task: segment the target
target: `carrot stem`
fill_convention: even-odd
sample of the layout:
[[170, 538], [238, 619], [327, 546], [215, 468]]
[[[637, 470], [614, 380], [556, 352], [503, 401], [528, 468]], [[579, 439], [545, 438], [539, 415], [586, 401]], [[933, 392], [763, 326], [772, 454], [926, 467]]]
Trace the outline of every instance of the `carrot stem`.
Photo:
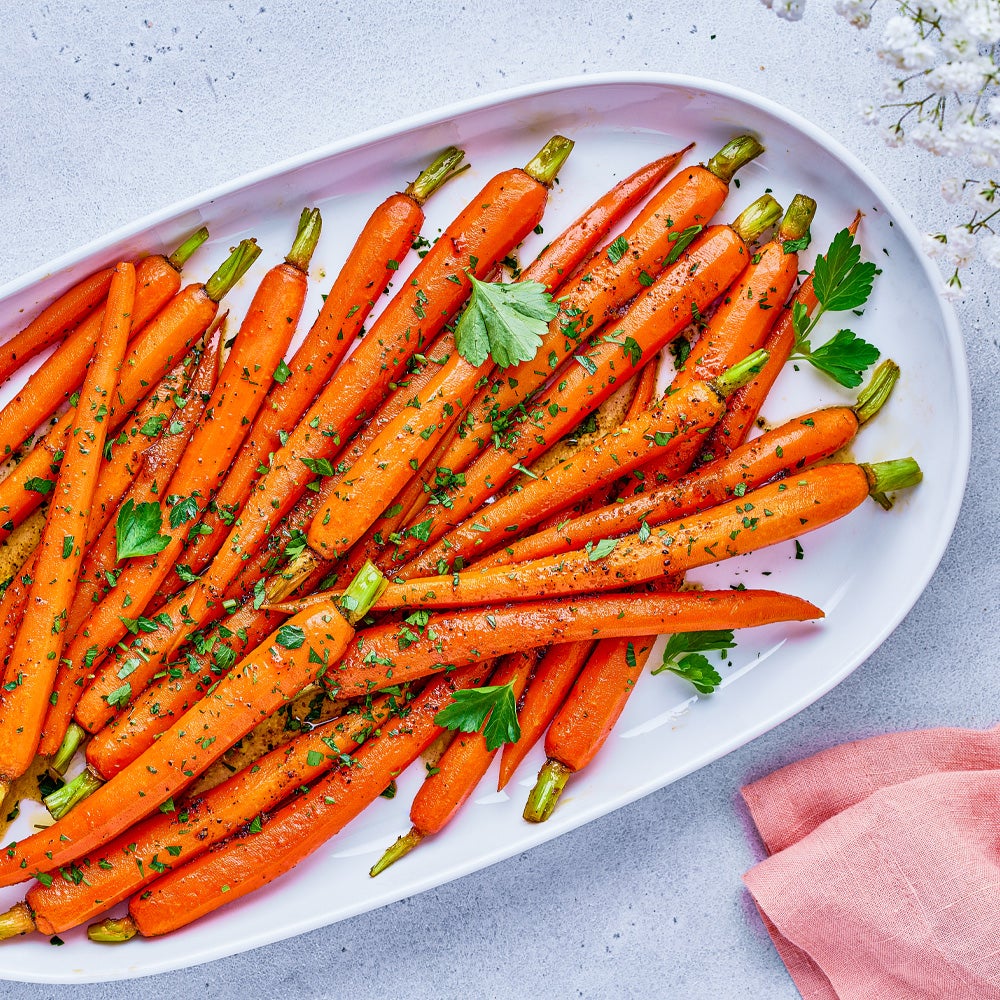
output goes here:
[[766, 230], [776, 224], [782, 216], [782, 207], [772, 195], [764, 194], [744, 209], [732, 224], [732, 228], [746, 243], [752, 243]]
[[860, 391], [853, 410], [861, 426], [876, 416], [888, 399], [894, 387], [900, 376], [900, 368], [893, 360], [887, 359], [875, 371], [868, 385]]
[[870, 464], [863, 463], [859, 466], [864, 472], [870, 484], [870, 494], [884, 509], [889, 510], [893, 505], [893, 500], [887, 496], [888, 493], [915, 486], [922, 480], [922, 473], [918, 464], [913, 458], [900, 459]]
[[50, 765], [50, 770], [60, 775], [64, 774], [74, 754], [88, 735], [84, 729], [74, 722], [69, 727], [61, 745]]
[[43, 802], [52, 817], [57, 820], [103, 785], [103, 781], [87, 768], [73, 779], [44, 798]]
[[369, 559], [362, 567], [355, 576], [339, 600], [339, 606], [348, 623], [354, 626], [365, 616], [388, 586], [388, 581], [377, 567]]
[[776, 240], [783, 243], [787, 241], [798, 240], [805, 236], [809, 229], [817, 207], [814, 199], [802, 194], [796, 194], [789, 205], [780, 224]]
[[255, 239], [242, 240], [204, 285], [205, 294], [214, 302], [219, 302], [238, 282], [257, 258], [261, 251]]
[[550, 817], [572, 772], [565, 764], [549, 758], [540, 770], [537, 781], [528, 798], [523, 814], [525, 821], [536, 823], [543, 822]]
[[760, 349], [755, 351], [732, 366], [711, 382], [713, 386], [719, 394], [725, 397], [731, 394], [749, 382], [759, 372], [770, 356], [766, 350]]
[[33, 932], [36, 928], [34, 917], [30, 908], [23, 900], [12, 906], [9, 910], [0, 915], [0, 941]]
[[131, 916], [127, 915], [119, 919], [115, 918], [107, 918], [88, 927], [87, 934], [90, 940], [98, 943], [117, 944], [124, 943], [130, 940], [138, 934], [138, 929]]
[[525, 173], [546, 186], [551, 186], [555, 180], [560, 169], [570, 154], [575, 144], [572, 140], [560, 135], [555, 135], [545, 145], [528, 163], [525, 167]]
[[708, 162], [707, 169], [721, 180], [727, 184], [731, 181], [736, 172], [752, 160], [764, 152], [764, 147], [755, 137], [748, 135], [741, 135], [727, 142]]
[[471, 164], [460, 166], [465, 154], [461, 149], [453, 146], [447, 148], [440, 154], [409, 184], [404, 193], [421, 205], [439, 188], [447, 181], [468, 169]]
[[370, 876], [375, 877], [383, 871], [415, 848], [423, 840], [423, 834], [414, 827], [409, 832], [400, 836], [393, 845], [388, 848], [379, 860], [370, 870]]
[[209, 237], [209, 231], [207, 227], [201, 227], [185, 239], [173, 252], [167, 259], [171, 266], [180, 271], [194, 253]]
[[304, 208], [300, 216], [296, 237], [286, 258], [286, 262], [304, 272], [308, 272], [309, 265], [321, 232], [322, 224], [319, 208]]

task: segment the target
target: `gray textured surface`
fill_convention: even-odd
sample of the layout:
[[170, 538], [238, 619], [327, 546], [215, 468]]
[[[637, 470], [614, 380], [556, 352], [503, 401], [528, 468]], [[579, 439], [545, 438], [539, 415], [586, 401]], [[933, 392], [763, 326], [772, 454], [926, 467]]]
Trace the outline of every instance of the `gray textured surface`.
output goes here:
[[[513, 3], [280, 3], [32, 3], [0, 6], [0, 185], [5, 252], [0, 262], [1, 282], [122, 223], [255, 167], [427, 108], [512, 85], [579, 73], [639, 69], [688, 72], [747, 87], [797, 109], [855, 151], [927, 228], [947, 222], [936, 192], [939, 176], [963, 169], [887, 148], [855, 117], [855, 100], [877, 94], [874, 35], [856, 33], [815, 0], [802, 24], [782, 23], [753, 0], [728, 0], [695, 7], [677, 2], [608, 4], [583, 14], [565, 0], [542, 6]], [[0, 983], [0, 996], [134, 998], [180, 995], [303, 997], [434, 996], [662, 996], [690, 998], [797, 997], [740, 883], [759, 850], [736, 801], [743, 782], [824, 746], [876, 732], [941, 724], [985, 727], [998, 721], [994, 659], [997, 597], [996, 438], [998, 343], [992, 319], [1000, 297], [1000, 278], [984, 268], [960, 314], [969, 349], [975, 418], [973, 469], [963, 513], [947, 556], [916, 608], [869, 662], [820, 702], [759, 740], [663, 791], [534, 851], [407, 901], [268, 948], [179, 973], [106, 986], [56, 987]]]

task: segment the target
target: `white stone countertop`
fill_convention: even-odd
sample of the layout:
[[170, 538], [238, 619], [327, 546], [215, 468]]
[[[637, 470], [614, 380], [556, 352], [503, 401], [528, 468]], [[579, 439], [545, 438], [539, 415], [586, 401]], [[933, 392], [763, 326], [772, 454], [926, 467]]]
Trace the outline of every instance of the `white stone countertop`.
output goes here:
[[[810, 0], [804, 22], [781, 22], [755, 0], [717, 0], [697, 6], [675, 0], [627, 0], [618, 4], [442, 2], [213, 2], [28, 0], [0, 5], [0, 157], [1, 283], [130, 220], [257, 167], [439, 105], [525, 83], [581, 73], [636, 70], [680, 71], [742, 86], [795, 109], [858, 154], [926, 230], [951, 224], [938, 192], [941, 177], [966, 169], [909, 149], [891, 150], [857, 116], [856, 103], [878, 95], [877, 35], [853, 30], [822, 0]], [[791, 998], [797, 996], [739, 879], [761, 854], [737, 807], [738, 789], [747, 779], [835, 743], [881, 732], [937, 725], [984, 727], [997, 723], [997, 438], [999, 273], [982, 266], [959, 313], [969, 353], [974, 413], [973, 465], [961, 518], [944, 561], [915, 608], [869, 661], [819, 702], [763, 737], [667, 788], [526, 854], [405, 901], [284, 942], [188, 970], [134, 981], [78, 987], [0, 983], [0, 996], [24, 998], [284, 997], [550, 997]]]

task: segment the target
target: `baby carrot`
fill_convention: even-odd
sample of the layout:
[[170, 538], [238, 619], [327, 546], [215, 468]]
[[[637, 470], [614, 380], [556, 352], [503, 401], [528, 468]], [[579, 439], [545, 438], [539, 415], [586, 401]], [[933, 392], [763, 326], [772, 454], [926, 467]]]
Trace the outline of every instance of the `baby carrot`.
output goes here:
[[87, 372], [46, 523], [24, 614], [5, 674], [3, 703], [0, 712], [0, 782], [5, 786], [25, 772], [34, 757], [56, 670], [66, 638], [66, 611], [76, 584], [102, 453], [115, 400], [115, 389], [127, 342], [135, 293], [135, 268], [124, 262], [115, 269], [94, 361]]

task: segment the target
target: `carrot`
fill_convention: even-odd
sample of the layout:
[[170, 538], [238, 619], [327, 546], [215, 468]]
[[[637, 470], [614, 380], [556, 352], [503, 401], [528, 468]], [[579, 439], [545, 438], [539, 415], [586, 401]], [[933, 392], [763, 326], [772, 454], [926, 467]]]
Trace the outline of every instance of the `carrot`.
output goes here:
[[300, 216], [297, 235], [286, 260], [268, 270], [258, 287], [211, 397], [205, 405], [206, 420], [197, 426], [171, 478], [163, 487], [163, 501], [169, 508], [168, 515], [161, 507], [159, 537], [168, 539], [151, 555], [135, 556], [123, 567], [112, 590], [92, 609], [84, 627], [78, 631], [66, 649], [60, 698], [48, 713], [42, 745], [47, 753], [55, 753], [61, 744], [83, 690], [82, 683], [88, 670], [113, 669], [113, 661], [105, 661], [105, 653], [131, 630], [146, 629], [144, 611], [177, 560], [187, 538], [229, 466], [263, 400], [267, 379], [276, 369], [290, 341], [304, 303], [307, 286], [306, 270], [320, 232], [319, 210], [306, 210]]
[[776, 482], [717, 506], [697, 518], [669, 521], [653, 532], [641, 532], [581, 550], [512, 565], [390, 584], [373, 609], [439, 608], [542, 599], [546, 597], [622, 588], [757, 550], [807, 533], [850, 513], [869, 495], [915, 486], [921, 478], [918, 464], [910, 458], [881, 463], [829, 465], [805, 472], [792, 481]]
[[877, 414], [889, 396], [900, 370], [889, 360], [878, 369], [854, 407], [839, 406], [820, 409], [789, 420], [683, 478], [601, 507], [543, 532], [524, 537], [476, 563], [477, 570], [519, 563], [581, 548], [586, 543], [639, 531], [644, 522], [649, 528], [698, 513], [764, 484], [777, 476], [789, 476], [840, 450], [853, 440], [861, 426]]
[[293, 428], [345, 357], [362, 332], [365, 320], [419, 235], [424, 219], [423, 204], [438, 188], [457, 173], [465, 153], [454, 147], [448, 147], [401, 193], [392, 195], [376, 208], [363, 228], [307, 336], [270, 389], [244, 445], [202, 522], [209, 530], [195, 537], [188, 551], [188, 564], [194, 573], [200, 572], [220, 548], [261, 467], [278, 448], [283, 432]]
[[[508, 170], [492, 178], [427, 252], [405, 285], [386, 306], [360, 345], [346, 360], [273, 457], [268, 472], [261, 477], [220, 550], [196, 585], [188, 607], [189, 626], [160, 629], [145, 638], [168, 656], [189, 630], [196, 627], [222, 598], [247, 556], [253, 555], [318, 474], [333, 471], [331, 461], [356, 428], [376, 410], [389, 384], [398, 379], [411, 355], [424, 349], [458, 310], [470, 291], [466, 270], [478, 277], [485, 275], [537, 224], [545, 204], [545, 188], [522, 170]], [[564, 157], [570, 142], [558, 136], [545, 146], [544, 157]]]
[[[549, 600], [512, 604], [492, 603], [489, 607], [439, 613], [420, 610], [404, 619], [361, 629], [338, 665], [324, 674], [323, 683], [339, 697], [354, 697], [388, 685], [412, 681], [452, 665], [458, 666], [550, 644], [589, 641], [598, 637], [613, 638], [722, 627], [718, 623], [739, 620], [743, 627], [775, 621], [804, 620], [823, 616], [815, 606], [799, 599], [768, 591], [703, 591], [665, 594], [608, 594], [580, 597], [571, 601]], [[323, 637], [306, 629], [306, 642], [319, 649]], [[329, 599], [313, 607], [329, 607]]]
[[705, 231], [655, 283], [643, 291], [634, 301], [612, 335], [601, 338], [598, 344], [555, 374], [557, 380], [550, 391], [530, 406], [522, 423], [514, 423], [502, 447], [491, 447], [464, 473], [465, 485], [452, 495], [453, 508], [433, 513], [418, 526], [411, 524], [394, 557], [401, 562], [410, 562], [400, 573], [410, 577], [433, 568], [425, 559], [411, 559], [415, 552], [442, 537], [451, 525], [461, 522], [588, 413], [594, 411], [615, 389], [624, 369], [626, 376], [638, 370], [689, 323], [693, 308], [703, 311], [725, 290], [742, 269], [749, 256], [746, 241], [777, 220], [781, 207], [767, 194], [743, 212], [732, 226], [714, 226]]
[[7, 785], [26, 771], [35, 753], [56, 670], [66, 638], [66, 610], [76, 584], [98, 472], [112, 410], [115, 405], [115, 388], [128, 337], [135, 292], [135, 268], [124, 262], [115, 269], [95, 357], [85, 379], [43, 535], [25, 611], [5, 675], [3, 703], [0, 712], [0, 783]]
[[[244, 240], [206, 283], [188, 285], [164, 307], [133, 342], [122, 367], [117, 393], [119, 404], [115, 409], [109, 434], [121, 425], [138, 402], [148, 394], [149, 386], [158, 382], [206, 331], [216, 317], [219, 301], [243, 275], [260, 252], [254, 241]], [[69, 410], [45, 437], [0, 484], [0, 511], [7, 513], [7, 518], [0, 526], [0, 542], [41, 503], [54, 481], [58, 465], [73, 416]]]
[[763, 147], [751, 136], [740, 136], [725, 145], [706, 165], [683, 168], [651, 200], [627, 229], [601, 252], [592, 265], [568, 284], [562, 297], [561, 313], [550, 325], [550, 330], [533, 361], [521, 363], [505, 373], [505, 378], [485, 387], [473, 400], [461, 429], [463, 433], [440, 463], [454, 472], [462, 472], [497, 435], [505, 436], [509, 432], [507, 414], [524, 405], [551, 375], [550, 358], [558, 363], [576, 350], [615, 314], [617, 308], [635, 296], [677, 258], [677, 252], [720, 208], [728, 193], [730, 181], [737, 170], [763, 152]]
[[[482, 730], [470, 733], [458, 733], [418, 791], [410, 807], [411, 829], [394, 843], [370, 870], [370, 875], [374, 877], [408, 853], [426, 837], [440, 833], [472, 793], [488, 769], [498, 748], [490, 749]], [[510, 685], [515, 699], [519, 698], [527, 683], [529, 675], [538, 658], [536, 650], [514, 654], [503, 659], [490, 678], [491, 685], [498, 686]]]
[[154, 814], [102, 847], [99, 853], [58, 870], [28, 891], [24, 901], [0, 916], [0, 939], [34, 929], [46, 935], [59, 933], [100, 915], [175, 866], [190, 863], [213, 845], [247, 827], [260, 827], [261, 818], [281, 801], [338, 764], [406, 704], [387, 694], [355, 708], [338, 718], [319, 724], [266, 754], [202, 795], [182, 800], [166, 811]]
[[634, 643], [630, 640], [618, 639], [600, 642], [577, 679], [565, 703], [557, 714], [547, 732], [545, 744], [547, 759], [525, 806], [524, 818], [530, 822], [542, 822], [550, 816], [570, 774], [580, 770], [590, 762], [606, 741], [633, 691], [651, 652], [652, 642]]
[[724, 413], [726, 396], [756, 371], [766, 358], [762, 352], [753, 354], [712, 382], [690, 381], [633, 420], [629, 420], [591, 446], [574, 453], [566, 461], [487, 506], [442, 537], [421, 556], [421, 565], [434, 565], [439, 573], [470, 564], [478, 553], [486, 553], [517, 532], [527, 530], [548, 514], [570, 505], [654, 458], [658, 462], [666, 461], [669, 455], [699, 447], [702, 437]]
[[26, 362], [52, 344], [62, 339], [93, 309], [98, 306], [107, 294], [115, 269], [105, 268], [89, 276], [70, 288], [44, 309], [27, 326], [5, 343], [0, 351], [0, 383], [5, 381]]
[[550, 647], [537, 666], [523, 697], [518, 713], [518, 721], [521, 732], [520, 740], [503, 746], [497, 790], [502, 790], [510, 780], [517, 768], [545, 731], [554, 715], [565, 699], [594, 648], [592, 640], [583, 642], [559, 644]]
[[130, 900], [129, 916], [120, 921], [109, 920], [87, 929], [92, 940], [119, 942], [139, 933], [145, 936], [164, 934], [198, 918], [275, 880], [325, 843], [376, 799], [398, 773], [414, 762], [442, 731], [433, 720], [455, 690], [480, 685], [487, 672], [486, 664], [479, 664], [434, 682], [411, 703], [405, 725], [366, 741], [354, 754], [351, 766], [341, 766], [262, 823], [261, 831], [229, 841], [179, 869], [162, 876], [149, 891]]
[[[764, 345], [769, 354], [769, 361], [752, 381], [735, 394], [729, 401], [726, 414], [706, 443], [706, 451], [717, 456], [725, 455], [742, 444], [754, 428], [756, 419], [770, 390], [794, 349], [795, 335], [793, 320], [793, 306], [799, 302], [810, 314], [818, 302], [813, 286], [813, 276], [810, 272], [796, 294], [786, 307]], [[852, 234], [856, 233], [862, 217], [860, 211], [855, 217], [849, 229]]]
[[[9, 454], [16, 450], [29, 435], [53, 414], [81, 383], [84, 370], [91, 357], [100, 331], [103, 310], [95, 310], [77, 327], [45, 362], [33, 373], [19, 393], [0, 410], [0, 453]], [[169, 258], [157, 254], [142, 259], [136, 266], [137, 288], [130, 337], [135, 337], [152, 318], [180, 289], [179, 269], [208, 236], [208, 229], [201, 229], [181, 245]]]
[[338, 606], [328, 602], [321, 610], [298, 616], [282, 627], [220, 680], [211, 697], [193, 706], [147, 750], [115, 777], [51, 826], [0, 851], [0, 883], [8, 885], [63, 866], [90, 853], [149, 814], [169, 798], [182, 791], [258, 723], [318, 677], [327, 667], [320, 656], [310, 657], [310, 647], [297, 644], [304, 628], [323, 637], [323, 650], [330, 663], [338, 661], [355, 632], [343, 614], [363, 615], [383, 578], [365, 574], [352, 583], [346, 603], [356, 611], [340, 613]]

